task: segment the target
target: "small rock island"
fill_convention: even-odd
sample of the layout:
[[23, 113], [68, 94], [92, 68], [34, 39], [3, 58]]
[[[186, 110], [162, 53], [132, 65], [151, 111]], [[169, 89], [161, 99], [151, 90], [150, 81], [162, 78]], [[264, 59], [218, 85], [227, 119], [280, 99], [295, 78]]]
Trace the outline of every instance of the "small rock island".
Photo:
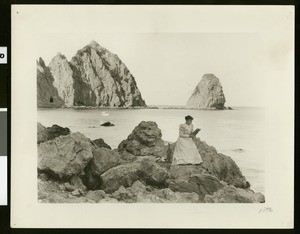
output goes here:
[[205, 74], [194, 90], [186, 105], [186, 108], [195, 109], [215, 109], [222, 110], [227, 108], [224, 105], [226, 101], [223, 91], [222, 86], [218, 78], [213, 74]]

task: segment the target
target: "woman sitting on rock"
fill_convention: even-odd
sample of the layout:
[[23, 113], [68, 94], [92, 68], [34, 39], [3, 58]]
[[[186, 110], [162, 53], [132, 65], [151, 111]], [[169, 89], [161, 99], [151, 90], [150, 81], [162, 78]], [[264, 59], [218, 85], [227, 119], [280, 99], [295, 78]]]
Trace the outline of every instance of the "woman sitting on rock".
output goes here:
[[199, 164], [203, 161], [194, 142], [192, 138], [200, 131], [200, 129], [196, 129], [193, 133], [193, 126], [192, 122], [194, 118], [189, 115], [185, 117], [186, 122], [185, 123], [180, 125], [179, 130], [179, 137], [176, 143], [175, 149], [173, 155], [173, 159], [172, 163], [173, 165], [184, 164]]

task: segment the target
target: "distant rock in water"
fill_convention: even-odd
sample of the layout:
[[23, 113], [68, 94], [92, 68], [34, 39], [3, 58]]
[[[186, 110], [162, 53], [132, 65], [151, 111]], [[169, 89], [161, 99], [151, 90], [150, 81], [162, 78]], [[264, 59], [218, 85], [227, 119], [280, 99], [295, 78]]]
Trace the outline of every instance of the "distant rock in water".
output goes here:
[[187, 108], [204, 109], [222, 109], [220, 110], [226, 109], [224, 105], [226, 100], [223, 92], [221, 84], [218, 78], [213, 74], [205, 74], [193, 92], [186, 105]]
[[[44, 63], [38, 62], [38, 107], [59, 107], [63, 106], [70, 107], [80, 106], [103, 107], [145, 107], [146, 105], [137, 86], [135, 79], [126, 66], [117, 55], [100, 46], [97, 42], [93, 41], [78, 52], [69, 62], [65, 56], [59, 53], [52, 59], [48, 68]], [[44, 81], [41, 77], [47, 77], [47, 82]]]
[[100, 125], [101, 126], [110, 127], [111, 126], [115, 126], [115, 125], [109, 122], [106, 122]]

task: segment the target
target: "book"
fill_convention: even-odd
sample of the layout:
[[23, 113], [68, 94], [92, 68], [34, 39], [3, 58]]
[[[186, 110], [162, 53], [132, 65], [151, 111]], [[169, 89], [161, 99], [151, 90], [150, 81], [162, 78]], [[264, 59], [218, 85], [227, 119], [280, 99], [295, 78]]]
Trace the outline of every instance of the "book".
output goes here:
[[195, 136], [197, 135], [200, 130], [198, 127], [196, 130], [194, 130], [191, 134]]

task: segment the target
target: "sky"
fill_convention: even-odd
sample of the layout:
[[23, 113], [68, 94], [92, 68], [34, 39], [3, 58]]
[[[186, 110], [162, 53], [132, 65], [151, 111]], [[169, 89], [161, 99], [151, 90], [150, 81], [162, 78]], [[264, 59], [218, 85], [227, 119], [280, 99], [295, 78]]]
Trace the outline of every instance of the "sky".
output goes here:
[[[286, 38], [281, 39], [277, 34], [267, 34], [262, 30], [222, 30], [218, 24], [219, 30], [211, 30], [212, 32], [201, 32], [197, 28], [193, 30], [184, 30], [170, 29], [171, 26], [165, 26], [168, 30], [157, 29], [161, 24], [135, 26], [140, 30], [133, 30], [132, 22], [136, 22], [130, 17], [140, 17], [141, 21], [147, 22], [143, 15], [131, 16], [126, 15], [123, 19], [131, 23], [124, 26], [119, 21], [105, 22], [99, 21], [103, 15], [97, 16], [90, 10], [90, 17], [84, 20], [78, 16], [83, 12], [78, 10], [78, 15], [68, 15], [57, 12], [57, 19], [45, 17], [49, 29], [45, 31], [41, 21], [37, 22], [40, 32], [37, 37], [37, 44], [36, 57], [42, 57], [47, 65], [58, 52], [65, 55], [69, 61], [75, 55], [77, 51], [94, 40], [113, 53], [117, 54], [133, 75], [141, 92], [143, 97], [148, 105], [185, 105], [192, 93], [204, 74], [209, 73], [215, 74], [221, 82], [226, 100], [225, 106], [265, 106], [267, 80], [275, 74], [277, 68], [285, 65], [286, 58], [291, 56], [292, 47], [287, 46], [290, 41]], [[68, 31], [63, 28], [77, 21], [78, 25]], [[266, 21], [277, 27], [285, 27], [278, 24], [269, 17]], [[156, 17], [161, 19], [159, 23], [169, 25], [163, 17]], [[247, 19], [250, 23], [249, 28], [259, 25]], [[196, 20], [199, 14], [195, 12], [192, 20]], [[66, 22], [58, 21], [65, 17]], [[236, 25], [240, 24], [229, 18]], [[175, 23], [177, 19], [170, 17]], [[262, 12], [261, 17], [267, 16]], [[256, 14], [258, 21], [260, 15]], [[153, 12], [148, 14], [153, 17]], [[262, 25], [265, 21], [259, 21]], [[89, 27], [85, 26], [89, 21]], [[181, 28], [186, 29], [184, 24]], [[103, 28], [99, 26], [102, 22]], [[176, 25], [180, 25], [179, 21]], [[98, 23], [99, 27], [95, 27]], [[197, 27], [196, 23], [193, 27]]]

